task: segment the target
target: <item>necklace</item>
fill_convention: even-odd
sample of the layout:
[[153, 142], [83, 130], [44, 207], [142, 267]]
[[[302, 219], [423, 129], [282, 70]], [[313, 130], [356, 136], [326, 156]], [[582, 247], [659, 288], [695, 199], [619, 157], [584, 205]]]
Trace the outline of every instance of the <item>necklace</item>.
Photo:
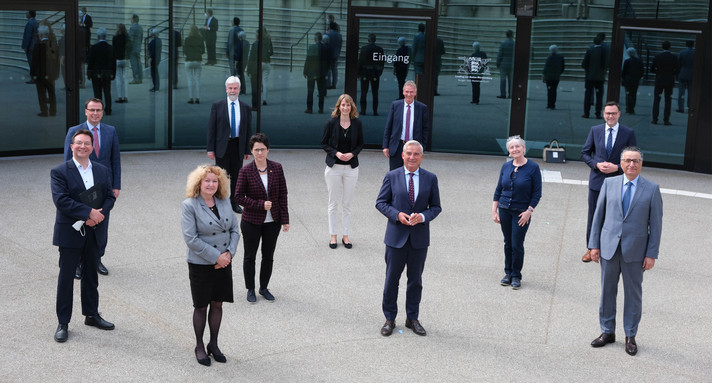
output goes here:
[[266, 167], [263, 169], [259, 169], [258, 167], [258, 170], [261, 174], [262, 173], [266, 172], [268, 168]]

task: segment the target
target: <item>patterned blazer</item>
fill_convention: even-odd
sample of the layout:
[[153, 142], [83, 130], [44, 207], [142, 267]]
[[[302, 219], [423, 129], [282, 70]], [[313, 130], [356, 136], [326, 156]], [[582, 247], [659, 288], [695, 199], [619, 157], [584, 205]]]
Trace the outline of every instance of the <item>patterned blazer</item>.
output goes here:
[[259, 225], [263, 224], [266, 217], [266, 211], [264, 208], [264, 201], [272, 201], [271, 215], [276, 222], [282, 225], [289, 224], [288, 201], [287, 196], [288, 192], [281, 164], [273, 161], [267, 160], [268, 176], [268, 196], [254, 161], [251, 162], [240, 170], [236, 185], [235, 198], [239, 205], [243, 206], [242, 220], [254, 224]]

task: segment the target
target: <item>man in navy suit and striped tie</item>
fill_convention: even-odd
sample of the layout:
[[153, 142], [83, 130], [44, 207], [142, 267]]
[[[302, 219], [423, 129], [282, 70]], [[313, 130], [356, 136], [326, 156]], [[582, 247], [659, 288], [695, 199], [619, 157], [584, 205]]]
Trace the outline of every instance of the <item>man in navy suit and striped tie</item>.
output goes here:
[[424, 103], [414, 100], [417, 94], [417, 90], [415, 82], [411, 80], [406, 82], [403, 87], [403, 93], [404, 99], [393, 101], [389, 111], [385, 127], [382, 145], [384, 155], [389, 159], [389, 166], [391, 171], [404, 165], [401, 155], [403, 150], [403, 144], [408, 141], [413, 140], [417, 141], [425, 148], [427, 148], [429, 139], [430, 129], [430, 120], [428, 108]]
[[418, 335], [425, 336], [426, 332], [419, 320], [419, 308], [422, 290], [422, 274], [430, 241], [429, 223], [439, 215], [441, 210], [437, 176], [419, 166], [423, 158], [423, 146], [415, 140], [410, 140], [403, 145], [402, 156], [405, 166], [391, 171], [386, 174], [376, 202], [376, 208], [388, 219], [384, 242], [386, 246], [385, 258], [386, 264], [386, 276], [382, 303], [382, 307], [386, 321], [381, 330], [381, 335], [390, 336], [395, 328], [395, 319], [398, 311], [397, 300], [399, 280], [403, 271], [407, 266], [406, 315], [405, 326]]

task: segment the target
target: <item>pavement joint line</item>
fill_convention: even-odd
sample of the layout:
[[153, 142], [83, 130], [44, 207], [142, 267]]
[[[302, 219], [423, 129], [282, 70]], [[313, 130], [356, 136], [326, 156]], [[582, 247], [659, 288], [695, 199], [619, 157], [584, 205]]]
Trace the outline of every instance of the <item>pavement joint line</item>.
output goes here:
[[[588, 185], [588, 181], [583, 180], [565, 179], [561, 177], [561, 172], [555, 171], [542, 170], [542, 181], [549, 183], [559, 183], [577, 185]], [[660, 188], [661, 194], [667, 194], [692, 197], [695, 198], [712, 199], [712, 194], [695, 192], [675, 189], [664, 188]]]

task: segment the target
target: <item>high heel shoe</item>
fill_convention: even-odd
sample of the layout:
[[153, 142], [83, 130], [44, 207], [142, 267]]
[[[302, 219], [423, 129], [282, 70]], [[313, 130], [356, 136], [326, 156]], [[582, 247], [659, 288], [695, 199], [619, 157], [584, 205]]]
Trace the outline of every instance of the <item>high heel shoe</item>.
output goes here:
[[226, 363], [226, 357], [219, 350], [215, 351], [211, 349], [211, 345], [209, 343], [207, 347], [206, 346], [207, 352], [208, 357], [212, 354], [216, 362], [225, 363]]
[[[209, 366], [211, 365], [211, 361], [209, 357], [206, 356], [205, 358], [199, 358], [197, 352], [198, 352], [198, 348], [196, 346], [195, 351], [196, 359], [200, 365]], [[208, 354], [209, 356], [209, 351]]]

